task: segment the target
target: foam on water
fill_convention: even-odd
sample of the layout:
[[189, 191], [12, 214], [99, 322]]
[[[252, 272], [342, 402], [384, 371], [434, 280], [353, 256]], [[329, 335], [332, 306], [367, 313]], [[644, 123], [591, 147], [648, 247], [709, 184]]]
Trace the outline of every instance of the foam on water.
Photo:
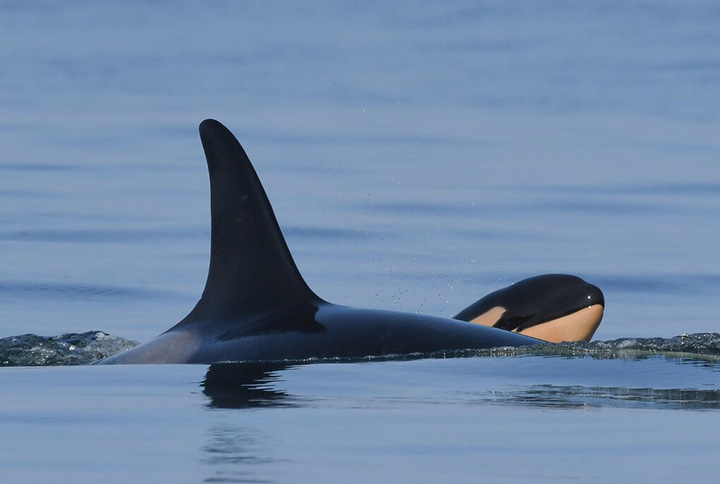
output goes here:
[[[474, 349], [395, 355], [369, 356], [361, 358], [314, 358], [299, 360], [266, 361], [261, 363], [298, 364], [315, 363], [346, 363], [376, 361], [399, 361], [428, 358], [454, 358], [512, 356], [557, 356], [571, 358], [593, 357], [599, 359], [640, 358], [659, 355], [704, 361], [720, 361], [720, 333], [697, 333], [680, 335], [672, 338], [625, 338], [609, 341], [575, 342], [519, 347], [504, 347], [480, 350]], [[0, 366], [57, 366], [90, 364], [136, 346], [138, 342], [107, 334], [101, 331], [91, 331], [80, 334], [71, 333], [47, 337], [30, 334], [0, 338]]]
[[92, 331], [83, 333], [69, 333], [56, 336], [46, 337], [30, 334], [8, 337], [0, 339], [0, 366], [54, 366], [90, 364], [136, 346], [137, 342], [110, 335], [101, 331]]

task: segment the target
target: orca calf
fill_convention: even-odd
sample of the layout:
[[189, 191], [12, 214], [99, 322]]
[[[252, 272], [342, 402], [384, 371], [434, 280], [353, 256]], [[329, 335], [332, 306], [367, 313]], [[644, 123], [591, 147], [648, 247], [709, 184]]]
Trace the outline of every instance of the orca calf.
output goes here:
[[[229, 130], [215, 120], [204, 120], [199, 129], [209, 171], [211, 191], [211, 249], [209, 272], [201, 299], [184, 319], [154, 340], [99, 362], [103, 364], [138, 363], [204, 363], [251, 361], [261, 362], [321, 358], [352, 358], [537, 344], [544, 335], [529, 330], [559, 322], [558, 327], [581, 326], [583, 335], [589, 339], [597, 326], [604, 302], [600, 289], [572, 276], [548, 275], [526, 280], [483, 298], [457, 315], [454, 319], [388, 311], [350, 308], [323, 301], [307, 286], [294, 263], [263, 188], [244, 150]], [[593, 307], [597, 311], [576, 321], [562, 321]]]

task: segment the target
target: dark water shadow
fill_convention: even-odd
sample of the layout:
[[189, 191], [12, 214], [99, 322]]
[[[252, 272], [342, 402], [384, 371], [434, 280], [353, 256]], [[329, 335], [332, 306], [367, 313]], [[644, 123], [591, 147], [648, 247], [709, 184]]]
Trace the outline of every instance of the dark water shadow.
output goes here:
[[616, 408], [632, 408], [678, 410], [720, 410], [720, 390], [636, 388], [596, 386], [592, 387], [580, 386], [532, 385], [530, 386], [493, 392], [480, 398], [480, 403], [555, 409]]
[[[720, 388], [662, 388], [622, 386], [557, 385], [546, 383], [527, 385], [512, 385], [473, 393], [469, 400], [460, 399], [472, 404], [519, 406], [549, 409], [626, 408], [672, 410], [720, 410]], [[204, 394], [209, 398], [208, 406], [212, 408], [233, 409], [243, 409], [281, 407], [296, 407], [307, 403], [307, 398], [291, 395], [277, 387], [288, 377], [287, 371], [305, 364], [294, 362], [274, 362], [270, 363], [227, 363], [210, 365], [202, 385]], [[679, 358], [676, 363], [717, 369], [718, 361]], [[625, 359], [668, 358], [668, 355], [644, 354], [619, 357]], [[613, 359], [617, 356], [585, 354], [585, 358]], [[567, 358], [558, 354], [544, 357]]]
[[293, 405], [291, 396], [284, 392], [275, 388], [275, 384], [280, 380], [279, 372], [290, 368], [295, 365], [279, 363], [223, 363], [210, 365], [202, 383], [203, 393], [209, 397], [209, 406], [216, 408], [234, 409], [269, 407], [287, 407]]
[[[276, 467], [283, 460], [275, 457], [270, 445], [270, 439], [261, 429], [250, 426], [234, 425], [226, 423], [209, 428], [207, 435], [208, 441], [203, 447], [203, 462], [209, 467], [211, 475], [203, 481], [209, 483], [272, 483], [276, 481], [268, 471]], [[210, 365], [201, 384], [204, 393], [208, 398], [208, 407], [218, 409], [251, 409], [281, 407], [285, 408], [293, 406], [292, 397], [285, 392], [276, 389], [276, 384], [282, 380], [279, 373], [296, 365], [281, 363], [248, 363], [222, 363]]]
[[272, 483], [276, 481], [269, 476], [267, 472], [268, 468], [278, 464], [281, 460], [271, 457], [272, 452], [269, 451], [267, 437], [257, 430], [250, 427], [234, 426], [217, 426], [210, 429], [207, 434], [208, 442], [203, 448], [204, 453], [202, 460], [211, 470], [211, 476], [202, 481], [209, 483]]

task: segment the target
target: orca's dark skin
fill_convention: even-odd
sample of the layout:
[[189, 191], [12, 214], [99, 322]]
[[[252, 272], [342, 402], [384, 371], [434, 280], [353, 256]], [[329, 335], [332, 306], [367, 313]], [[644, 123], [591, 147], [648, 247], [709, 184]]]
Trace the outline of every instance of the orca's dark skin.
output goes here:
[[[231, 361], [274, 361], [340, 357], [347, 358], [511, 346], [533, 345], [540, 340], [510, 331], [467, 322], [490, 309], [501, 306], [509, 317], [514, 315], [513, 307], [518, 306], [526, 322], [541, 324], [542, 320], [571, 313], [595, 303], [602, 304], [599, 289], [573, 276], [549, 275], [527, 285], [541, 292], [527, 295], [526, 307], [519, 307], [511, 291], [483, 306], [482, 299], [453, 319], [387, 311], [349, 308], [326, 302], [311, 291], [302, 278], [291, 256], [262, 186], [244, 150], [229, 130], [215, 120], [206, 120], [200, 124], [200, 135], [207, 160], [211, 187], [211, 249], [209, 273], [201, 298], [192, 311], [179, 323], [150, 342], [102, 361], [106, 364], [131, 363], [211, 363]], [[560, 292], [570, 296], [560, 301], [560, 305], [544, 303], [544, 287], [557, 285], [558, 281], [565, 285]], [[536, 318], [540, 306], [544, 313]]]

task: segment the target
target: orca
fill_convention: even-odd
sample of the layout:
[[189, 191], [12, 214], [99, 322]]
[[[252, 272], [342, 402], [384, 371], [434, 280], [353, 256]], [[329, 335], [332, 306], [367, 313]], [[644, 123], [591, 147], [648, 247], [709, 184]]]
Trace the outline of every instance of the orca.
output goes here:
[[561, 274], [546, 274], [528, 278], [487, 295], [455, 315], [456, 319], [516, 332], [549, 342], [558, 343], [566, 341], [590, 341], [602, 319], [605, 304], [604, 295], [600, 289], [576, 276]]
[[[244, 150], [230, 131], [218, 121], [207, 119], [200, 124], [199, 131], [208, 167], [211, 192], [211, 245], [208, 275], [200, 300], [185, 318], [153, 340], [100, 362], [104, 364], [124, 364], [250, 362], [270, 362], [435, 353], [445, 351], [531, 345], [544, 342], [536, 337], [521, 334], [522, 330], [604, 303], [600, 289], [572, 276], [550, 275], [531, 280], [517, 291], [510, 288], [499, 294], [494, 293], [472, 305], [453, 318], [446, 318], [381, 310], [360, 309], [336, 305], [321, 299], [307, 286], [294, 262], [263, 188]], [[558, 280], [564, 283], [560, 304], [546, 304], [543, 295], [558, 285]], [[518, 304], [518, 296], [527, 300]], [[537, 308], [547, 306], [544, 313]]]

